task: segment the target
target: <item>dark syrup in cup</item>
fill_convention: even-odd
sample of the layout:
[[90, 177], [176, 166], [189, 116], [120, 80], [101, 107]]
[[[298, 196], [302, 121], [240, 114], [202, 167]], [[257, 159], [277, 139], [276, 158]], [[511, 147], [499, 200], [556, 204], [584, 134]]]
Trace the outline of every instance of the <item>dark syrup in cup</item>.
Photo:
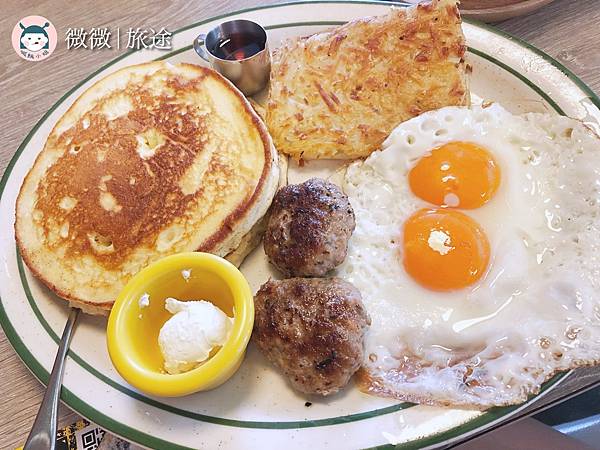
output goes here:
[[248, 58], [260, 52], [264, 49], [264, 45], [260, 45], [260, 38], [251, 33], [233, 33], [228, 36], [219, 39], [214, 47], [210, 49], [211, 53], [218, 58], [225, 60], [238, 61]]
[[223, 22], [205, 34], [200, 34], [192, 41], [195, 52], [214, 69], [230, 81], [243, 93], [248, 96], [256, 94], [265, 88], [268, 83], [270, 72], [271, 58], [267, 41], [267, 33], [263, 27], [256, 23], [245, 19], [238, 19], [230, 21]]

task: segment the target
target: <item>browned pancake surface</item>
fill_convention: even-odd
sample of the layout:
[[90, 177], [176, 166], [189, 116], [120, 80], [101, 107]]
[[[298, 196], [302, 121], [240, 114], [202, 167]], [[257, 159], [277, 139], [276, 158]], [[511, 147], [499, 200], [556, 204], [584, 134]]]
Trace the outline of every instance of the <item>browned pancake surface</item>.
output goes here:
[[110, 305], [127, 280], [150, 262], [172, 253], [197, 250], [208, 251], [224, 256], [237, 248], [243, 238], [266, 212], [277, 185], [279, 174], [277, 156], [264, 125], [240, 93], [219, 75], [208, 69], [184, 64], [175, 66], [162, 63], [151, 63], [124, 69], [99, 82], [81, 96], [57, 124], [24, 183], [17, 204], [16, 234], [23, 257], [32, 270], [60, 296], [78, 302]]

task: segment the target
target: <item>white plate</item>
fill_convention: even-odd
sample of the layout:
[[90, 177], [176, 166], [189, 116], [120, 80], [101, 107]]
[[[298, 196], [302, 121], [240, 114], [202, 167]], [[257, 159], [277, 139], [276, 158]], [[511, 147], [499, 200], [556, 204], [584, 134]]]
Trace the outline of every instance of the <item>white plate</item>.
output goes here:
[[[66, 366], [62, 399], [71, 408], [114, 433], [146, 446], [164, 449], [193, 448], [360, 448], [405, 442], [411, 448], [438, 444], [505, 418], [517, 408], [497, 408], [487, 413], [412, 406], [363, 394], [351, 386], [339, 395], [323, 400], [309, 399], [293, 391], [252, 346], [241, 369], [228, 383], [213, 391], [176, 399], [153, 398], [138, 392], [123, 381], [110, 364], [105, 345], [105, 318], [82, 316], [76, 330]], [[0, 250], [3, 266], [0, 276], [0, 320], [8, 338], [24, 362], [42, 382], [47, 382], [61, 332], [67, 317], [67, 307], [32, 277], [17, 254], [13, 231], [15, 198], [24, 177], [54, 124], [80, 93], [100, 78], [122, 67], [158, 58], [202, 64], [190, 46], [194, 37], [209, 30], [225, 18], [247, 18], [261, 23], [267, 28], [272, 48], [276, 47], [282, 38], [310, 34], [358, 17], [385, 13], [390, 6], [385, 3], [336, 1], [332, 2], [310, 1], [247, 10], [198, 23], [177, 31], [173, 38], [173, 51], [167, 54], [157, 51], [127, 52], [89, 76], [69, 92], [38, 122], [17, 151], [6, 170], [0, 186]], [[575, 76], [551, 58], [526, 44], [486, 26], [468, 22], [463, 25], [469, 47], [468, 60], [473, 67], [472, 90], [476, 98], [499, 101], [512, 112], [547, 111], [582, 119], [600, 134], [600, 100]], [[259, 248], [242, 267], [255, 290], [269, 272]], [[304, 406], [308, 399], [313, 406]]]

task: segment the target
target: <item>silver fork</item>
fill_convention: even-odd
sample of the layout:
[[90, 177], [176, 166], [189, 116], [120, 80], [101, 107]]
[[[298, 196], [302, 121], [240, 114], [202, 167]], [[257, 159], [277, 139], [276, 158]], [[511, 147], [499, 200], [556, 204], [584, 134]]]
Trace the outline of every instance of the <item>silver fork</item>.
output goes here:
[[80, 310], [76, 308], [72, 308], [65, 326], [43, 400], [27, 440], [24, 446], [24, 450], [55, 450], [57, 424], [58, 408], [64, 370], [64, 363], [71, 339], [74, 326], [77, 320]]

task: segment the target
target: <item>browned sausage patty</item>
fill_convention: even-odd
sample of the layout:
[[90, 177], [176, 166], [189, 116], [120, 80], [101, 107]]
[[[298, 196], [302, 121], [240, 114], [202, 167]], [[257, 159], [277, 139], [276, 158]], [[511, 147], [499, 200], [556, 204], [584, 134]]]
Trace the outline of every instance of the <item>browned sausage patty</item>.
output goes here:
[[287, 376], [294, 388], [304, 393], [326, 395], [333, 394], [346, 385], [351, 377], [361, 366], [364, 354], [364, 335], [371, 321], [363, 306], [360, 293], [353, 285], [339, 278], [320, 279], [316, 278], [294, 278], [278, 281], [270, 280], [262, 286], [255, 296], [255, 317], [253, 339], [265, 356]]
[[355, 227], [354, 213], [346, 195], [336, 185], [321, 179], [313, 178], [301, 184], [285, 186], [278, 191], [273, 201], [264, 241], [264, 248], [270, 262], [286, 276], [322, 276], [343, 262], [347, 253], [348, 241]]

